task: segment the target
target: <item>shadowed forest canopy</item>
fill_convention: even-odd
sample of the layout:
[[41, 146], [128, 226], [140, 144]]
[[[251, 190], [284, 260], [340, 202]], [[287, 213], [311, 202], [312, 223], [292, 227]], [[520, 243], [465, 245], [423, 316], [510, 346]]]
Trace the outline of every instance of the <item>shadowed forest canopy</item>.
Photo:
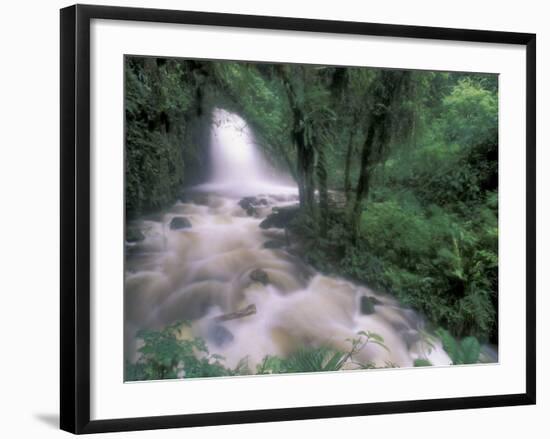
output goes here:
[[126, 209], [129, 219], [162, 209], [176, 200], [184, 187], [203, 182], [209, 171], [207, 146], [212, 112], [217, 107], [239, 114], [253, 132], [259, 149], [274, 167], [292, 176], [299, 190], [299, 213], [287, 226], [287, 232], [302, 240], [302, 257], [318, 270], [358, 281], [396, 296], [401, 302], [423, 312], [430, 322], [447, 328], [457, 337], [473, 335], [484, 341], [497, 342], [498, 238], [497, 220], [498, 150], [498, 76], [485, 74], [395, 70], [372, 68], [209, 61], [136, 57], [126, 57]]

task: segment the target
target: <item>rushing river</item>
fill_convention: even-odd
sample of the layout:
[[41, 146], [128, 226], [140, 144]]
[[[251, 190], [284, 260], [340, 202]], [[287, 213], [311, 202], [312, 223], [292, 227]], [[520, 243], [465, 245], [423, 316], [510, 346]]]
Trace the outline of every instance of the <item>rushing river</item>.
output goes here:
[[[348, 352], [351, 339], [360, 331], [371, 331], [381, 335], [388, 349], [369, 343], [355, 358], [361, 362], [384, 366], [411, 367], [416, 358], [425, 358], [435, 365], [447, 365], [451, 362], [438, 340], [426, 335], [422, 318], [412, 310], [401, 306], [393, 297], [370, 290], [367, 286], [317, 272], [287, 250], [283, 229], [261, 229], [258, 224], [276, 207], [297, 203], [297, 190], [287, 178], [275, 175], [259, 154], [252, 135], [242, 120], [219, 109], [215, 114], [211, 143], [212, 175], [209, 183], [187, 190], [185, 199], [162, 213], [133, 223], [146, 236], [142, 242], [127, 244], [125, 284], [125, 355], [131, 362], [137, 358], [136, 331], [143, 328], [161, 328], [175, 321], [185, 319], [191, 321], [190, 335], [204, 338], [210, 351], [224, 356], [226, 366], [233, 367], [246, 356], [252, 369], [268, 354], [284, 357], [301, 347], [326, 345]], [[257, 204], [249, 213], [238, 202], [245, 196], [256, 196]], [[369, 314], [360, 311], [364, 295], [374, 305]], [[185, 227], [173, 229], [173, 220], [176, 216], [186, 218]]]

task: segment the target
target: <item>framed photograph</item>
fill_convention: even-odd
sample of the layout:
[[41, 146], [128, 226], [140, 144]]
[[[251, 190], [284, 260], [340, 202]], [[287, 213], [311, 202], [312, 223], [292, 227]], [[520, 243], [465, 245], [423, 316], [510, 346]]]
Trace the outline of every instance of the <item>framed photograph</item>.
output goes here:
[[535, 34], [165, 10], [76, 5], [61, 10], [61, 428], [74, 433], [86, 433], [535, 404]]

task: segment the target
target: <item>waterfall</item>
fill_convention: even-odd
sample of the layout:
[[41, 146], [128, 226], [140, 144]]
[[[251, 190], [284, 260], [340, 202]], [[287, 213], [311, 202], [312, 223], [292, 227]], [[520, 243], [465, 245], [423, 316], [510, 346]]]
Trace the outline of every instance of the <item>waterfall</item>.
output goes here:
[[217, 108], [213, 115], [213, 124], [211, 130], [211, 160], [213, 171], [211, 178], [214, 183], [233, 185], [241, 183], [252, 184], [257, 184], [262, 181], [262, 172], [265, 168], [265, 164], [256, 149], [253, 136], [246, 122], [237, 115]]
[[236, 114], [217, 108], [212, 113], [212, 125], [210, 135], [210, 158], [212, 171], [208, 183], [201, 185], [198, 189], [237, 196], [257, 195], [261, 193], [296, 193], [296, 188], [288, 177], [278, 175], [277, 171], [268, 163], [258, 148], [257, 143], [251, 130], [246, 121]]

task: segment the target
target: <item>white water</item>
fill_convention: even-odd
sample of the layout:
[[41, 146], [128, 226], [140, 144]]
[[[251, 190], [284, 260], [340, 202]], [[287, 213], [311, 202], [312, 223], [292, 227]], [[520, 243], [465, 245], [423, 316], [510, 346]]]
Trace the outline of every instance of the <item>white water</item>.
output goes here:
[[[416, 358], [425, 358], [435, 365], [448, 365], [451, 361], [436, 339], [428, 343], [422, 330], [423, 321], [414, 311], [402, 307], [391, 297], [371, 291], [368, 287], [318, 273], [284, 249], [267, 249], [262, 246], [266, 241], [285, 238], [279, 229], [262, 230], [258, 224], [271, 212], [272, 206], [297, 203], [297, 189], [271, 176], [269, 167], [259, 154], [252, 135], [241, 119], [219, 109], [215, 114], [215, 123], [212, 129], [212, 174], [210, 182], [192, 190], [186, 203], [178, 202], [171, 209], [155, 218], [136, 221], [146, 237], [142, 243], [127, 246], [125, 288], [126, 358], [136, 360], [136, 330], [143, 328], [160, 328], [177, 320], [187, 319], [193, 322], [188, 334], [206, 339], [210, 352], [224, 355], [228, 366], [233, 367], [246, 356], [252, 370], [267, 354], [285, 356], [301, 347], [328, 345], [341, 350], [350, 350], [349, 340], [360, 331], [372, 331], [382, 336], [389, 351], [375, 344], [368, 344], [355, 359], [361, 362], [370, 362], [382, 367], [390, 365], [410, 368]], [[266, 204], [257, 208], [255, 216], [249, 216], [238, 204], [240, 197], [251, 195], [266, 199]], [[218, 323], [214, 317], [241, 310], [252, 304], [258, 312], [249, 316]], [[377, 298], [380, 302], [372, 315], [362, 315], [359, 310], [360, 297], [366, 295]], [[168, 225], [174, 216], [185, 216], [192, 224], [191, 228], [171, 231]], [[269, 281], [267, 285], [252, 280], [249, 273], [259, 268], [268, 274]]]
[[253, 134], [244, 120], [237, 115], [217, 108], [213, 114], [213, 124], [211, 130], [210, 158], [212, 170], [208, 183], [202, 185], [194, 189], [210, 192], [216, 192], [233, 196], [253, 196], [261, 193], [280, 194], [297, 194], [297, 190], [290, 179], [280, 175], [270, 166], [258, 151]]

